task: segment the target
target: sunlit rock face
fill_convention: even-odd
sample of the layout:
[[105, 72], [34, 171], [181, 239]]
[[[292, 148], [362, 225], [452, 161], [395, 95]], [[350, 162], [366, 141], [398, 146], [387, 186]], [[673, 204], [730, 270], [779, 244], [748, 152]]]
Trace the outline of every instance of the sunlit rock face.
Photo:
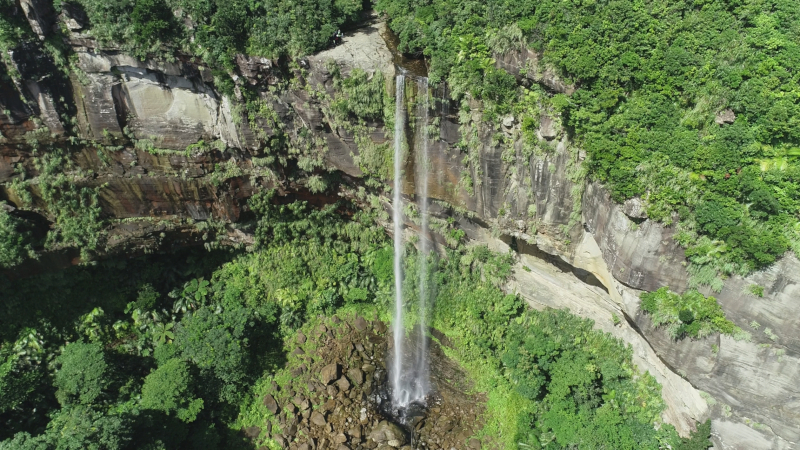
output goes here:
[[[567, 307], [634, 346], [636, 364], [659, 378], [668, 407], [664, 417], [686, 435], [695, 420], [713, 419], [713, 438], [718, 448], [791, 449], [800, 439], [800, 333], [800, 263], [789, 255], [768, 269], [745, 278], [728, 278], [717, 298], [727, 317], [752, 334], [752, 343], [716, 336], [697, 341], [673, 341], [639, 310], [638, 292], [666, 286], [680, 292], [688, 283], [683, 252], [673, 238], [676, 230], [648, 220], [639, 203], [616, 205], [602, 186], [575, 176], [586, 156], [567, 136], [556, 113], [542, 110], [537, 135], [544, 151], [527, 152], [518, 117], [504, 117], [496, 124], [487, 123], [476, 101], [460, 112], [443, 85], [431, 90], [431, 121], [438, 124], [438, 137], [429, 142], [427, 189], [432, 215], [441, 218], [452, 212], [436, 200], [460, 208], [459, 223], [472, 240], [518, 251], [532, 273], [518, 267], [509, 289], [518, 291], [534, 306]], [[365, 175], [358, 163], [360, 148], [355, 136], [329, 118], [329, 100], [311, 93], [315, 90], [336, 96], [328, 61], [333, 61], [345, 76], [355, 68], [384, 74], [388, 90], [394, 83], [396, 57], [384, 42], [385, 26], [376, 22], [346, 37], [343, 45], [296, 62], [301, 71], [244, 55], [237, 59], [236, 82], [256, 87], [275, 115], [273, 121], [251, 120], [243, 113], [241, 96], [221, 94], [208, 67], [185, 57], [172, 62], [138, 60], [111, 48], [101, 48], [83, 30], [79, 17], [63, 15], [81, 72], [64, 75], [37, 43], [14, 48], [8, 56], [17, 78], [9, 77], [10, 66], [0, 65], [0, 198], [20, 206], [22, 200], [5, 186], [22, 173], [34, 180], [39, 171], [33, 163], [35, 143], [52, 142], [69, 149], [69, 158], [86, 174], [80, 183], [104, 187], [99, 194], [103, 211], [111, 219], [156, 219], [114, 223], [108, 245], [126, 253], [202, 243], [201, 234], [185, 222], [215, 220], [227, 225], [247, 219], [247, 199], [260, 188], [277, 188], [281, 194], [322, 204], [337, 200], [338, 191], [312, 195], [302, 184], [258, 162], [268, 154], [265, 141], [280, 127], [294, 146], [311, 137], [321, 145], [326, 168], [339, 175], [344, 186], [361, 186]], [[564, 82], [533, 52], [498, 55], [497, 62], [524, 83], [539, 83], [552, 92], [573, 93], [577, 88]], [[413, 157], [405, 167], [402, 191], [406, 199], [421, 191]], [[383, 123], [373, 123], [366, 136], [372, 144], [384, 144], [391, 135]], [[290, 78], [299, 83], [275, 94], [268, 88]], [[228, 243], [249, 242], [245, 232], [231, 229]], [[746, 292], [751, 283], [764, 287], [763, 299]], [[73, 261], [46, 257], [41, 262], [56, 267]], [[708, 406], [698, 390], [706, 391], [717, 403]], [[233, 175], [220, 180], [213, 177], [224, 168]], [[207, 146], [202, 150], [191, 147], [201, 141]], [[623, 320], [614, 326], [612, 313]]]

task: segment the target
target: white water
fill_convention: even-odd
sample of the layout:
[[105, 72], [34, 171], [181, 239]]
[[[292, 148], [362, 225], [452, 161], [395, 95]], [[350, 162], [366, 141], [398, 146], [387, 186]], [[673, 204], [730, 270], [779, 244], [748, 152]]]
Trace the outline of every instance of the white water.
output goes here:
[[420, 137], [421, 143], [417, 163], [418, 168], [417, 173], [416, 185], [419, 191], [417, 195], [421, 220], [419, 238], [419, 326], [416, 368], [417, 377], [413, 395], [415, 400], [422, 399], [427, 395], [429, 388], [428, 346], [427, 337], [427, 314], [429, 294], [428, 289], [428, 256], [429, 252], [428, 227], [428, 193], [429, 153], [428, 148], [429, 142], [428, 131], [430, 100], [429, 102], [428, 78], [421, 78], [418, 82], [418, 91], [423, 95], [422, 109], [422, 119], [417, 129], [416, 135]]
[[411, 345], [408, 351], [404, 348], [405, 342], [403, 276], [402, 264], [403, 242], [403, 206], [401, 194], [402, 187], [403, 139], [407, 120], [405, 114], [406, 106], [404, 102], [405, 75], [398, 75], [396, 81], [396, 101], [394, 147], [394, 180], [393, 213], [395, 293], [395, 312], [393, 328], [393, 360], [391, 371], [392, 405], [397, 408], [405, 408], [410, 404], [424, 399], [430, 390], [427, 331], [427, 318], [428, 302], [430, 295], [428, 291], [428, 255], [430, 251], [430, 243], [428, 239], [428, 152], [429, 140], [427, 134], [430, 104], [427, 78], [417, 78], [417, 89], [422, 98], [420, 119], [417, 123], [415, 146], [417, 150], [416, 173], [417, 196], [421, 220], [419, 238], [419, 326], [416, 345]]
[[399, 74], [396, 79], [396, 101], [394, 143], [394, 176], [393, 209], [395, 299], [395, 314], [393, 328], [394, 361], [392, 367], [392, 382], [393, 404], [404, 407], [407, 402], [404, 394], [408, 391], [402, 386], [403, 376], [403, 339], [404, 335], [402, 275], [402, 252], [403, 248], [402, 227], [402, 199], [401, 195], [402, 183], [402, 144], [405, 125], [404, 109], [404, 98], [405, 76]]

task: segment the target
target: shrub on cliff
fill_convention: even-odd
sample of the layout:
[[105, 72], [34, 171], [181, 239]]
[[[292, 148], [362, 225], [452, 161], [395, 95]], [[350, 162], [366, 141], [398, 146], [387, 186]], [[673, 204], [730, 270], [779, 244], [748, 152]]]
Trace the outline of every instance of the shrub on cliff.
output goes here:
[[650, 315], [654, 325], [658, 327], [665, 326], [672, 339], [679, 339], [685, 336], [693, 338], [702, 338], [714, 332], [718, 332], [741, 338], [743, 331], [732, 322], [725, 318], [724, 312], [714, 297], [707, 297], [694, 290], [690, 290], [682, 295], [672, 292], [665, 286], [656, 291], [641, 294], [641, 309]]

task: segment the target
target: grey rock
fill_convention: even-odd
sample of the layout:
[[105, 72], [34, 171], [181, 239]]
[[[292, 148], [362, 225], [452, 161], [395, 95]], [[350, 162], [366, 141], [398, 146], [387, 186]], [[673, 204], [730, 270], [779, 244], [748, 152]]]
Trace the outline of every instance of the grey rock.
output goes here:
[[376, 425], [369, 434], [369, 439], [380, 444], [387, 444], [391, 441], [398, 443], [397, 448], [405, 443], [405, 437], [402, 429], [398, 426], [385, 420], [383, 420]]
[[736, 117], [734, 112], [730, 109], [726, 109], [716, 114], [715, 118], [715, 122], [719, 125], [731, 124], [734, 123]]
[[347, 375], [350, 380], [357, 385], [361, 385], [364, 381], [364, 374], [361, 369], [356, 368], [352, 368], [347, 371]]
[[46, 0], [20, 0], [19, 3], [32, 29], [38, 36], [42, 40], [50, 34], [52, 27], [55, 22], [56, 18], [55, 12], [52, 7], [52, 3]]
[[550, 140], [555, 139], [558, 135], [557, 127], [553, 119], [549, 116], [541, 116], [540, 123], [539, 133], [543, 139]]
[[625, 201], [622, 206], [622, 210], [624, 214], [631, 218], [638, 219], [647, 218], [645, 207], [641, 199], [637, 197], [635, 197]]

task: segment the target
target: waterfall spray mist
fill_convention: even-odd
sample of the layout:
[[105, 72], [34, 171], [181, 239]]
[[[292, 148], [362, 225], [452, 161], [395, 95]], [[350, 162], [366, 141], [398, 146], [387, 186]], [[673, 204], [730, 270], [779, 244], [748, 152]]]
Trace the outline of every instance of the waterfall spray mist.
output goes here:
[[396, 78], [396, 101], [394, 143], [394, 176], [393, 209], [394, 253], [395, 303], [395, 314], [393, 328], [393, 345], [394, 355], [392, 381], [393, 403], [398, 404], [403, 404], [402, 374], [403, 342], [404, 333], [403, 316], [402, 269], [402, 252], [403, 248], [402, 229], [402, 199], [401, 195], [402, 181], [402, 143], [405, 124], [404, 109], [404, 98], [405, 76], [400, 74]]

